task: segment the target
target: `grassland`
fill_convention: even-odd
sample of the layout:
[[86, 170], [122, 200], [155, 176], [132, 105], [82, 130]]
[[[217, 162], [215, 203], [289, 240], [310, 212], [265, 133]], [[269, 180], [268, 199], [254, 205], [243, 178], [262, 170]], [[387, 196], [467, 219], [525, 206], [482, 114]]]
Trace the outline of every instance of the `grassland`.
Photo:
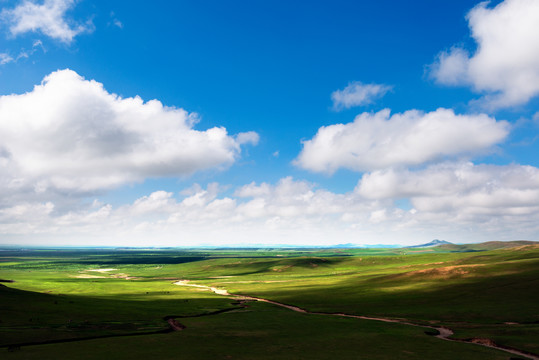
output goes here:
[[[0, 251], [0, 279], [13, 281], [0, 286], [0, 347], [8, 359], [113, 358], [261, 359], [384, 359], [388, 358], [409, 359], [429, 358], [448, 359], [510, 359], [509, 354], [471, 344], [449, 342], [425, 335], [425, 328], [363, 320], [297, 313], [266, 303], [250, 302], [243, 304], [232, 298], [215, 294], [202, 288], [173, 285], [179, 279], [189, 279], [190, 283], [227, 289], [230, 293], [260, 297], [298, 306], [313, 312], [342, 313], [399, 319], [419, 324], [449, 327], [455, 331], [454, 339], [487, 338], [500, 345], [539, 355], [539, 245], [518, 242], [508, 248], [488, 244], [471, 248], [377, 249], [147, 249], [124, 249], [120, 250], [76, 249], [8, 250]], [[188, 328], [178, 332], [169, 332], [166, 316], [175, 318]], [[16, 347], [10, 345], [81, 339], [95, 338], [88, 340]]]

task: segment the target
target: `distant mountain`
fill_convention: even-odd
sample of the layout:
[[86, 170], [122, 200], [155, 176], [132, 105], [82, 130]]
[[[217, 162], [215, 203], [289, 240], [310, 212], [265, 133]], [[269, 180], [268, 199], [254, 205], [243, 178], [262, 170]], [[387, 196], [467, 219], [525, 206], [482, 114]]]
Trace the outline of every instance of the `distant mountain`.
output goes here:
[[343, 249], [343, 248], [347, 249], [352, 248], [400, 248], [401, 246], [402, 245], [397, 245], [377, 244], [370, 244], [372, 245], [366, 244], [360, 244], [362, 245], [350, 243], [345, 243], [347, 244], [342, 244], [326, 246], [324, 247], [330, 248]]
[[345, 248], [353, 248], [364, 247], [361, 245], [359, 245], [351, 243], [348, 243], [344, 244], [339, 244], [331, 246], [331, 248], [336, 248], [340, 249]]
[[405, 247], [407, 248], [418, 248], [433, 247], [441, 245], [455, 245], [447, 241], [435, 239], [435, 240], [432, 241], [428, 243], [418, 245], [410, 246]]

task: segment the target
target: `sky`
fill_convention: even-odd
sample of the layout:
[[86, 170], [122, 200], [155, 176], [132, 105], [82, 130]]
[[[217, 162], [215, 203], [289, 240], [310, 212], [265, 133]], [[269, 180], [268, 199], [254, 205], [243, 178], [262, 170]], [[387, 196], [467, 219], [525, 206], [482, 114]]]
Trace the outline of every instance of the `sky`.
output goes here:
[[0, 0], [0, 245], [101, 246], [168, 246], [392, 244], [409, 245], [441, 239], [459, 244], [495, 240], [539, 240], [539, 0], [473, 1], [469, 0], [351, 1], [173, 1]]

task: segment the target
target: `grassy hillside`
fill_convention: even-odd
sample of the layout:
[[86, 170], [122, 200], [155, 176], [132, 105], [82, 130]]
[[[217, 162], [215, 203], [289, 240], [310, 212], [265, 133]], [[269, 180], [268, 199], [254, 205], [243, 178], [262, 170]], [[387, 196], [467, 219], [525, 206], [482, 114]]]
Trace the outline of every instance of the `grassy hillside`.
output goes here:
[[[209, 261], [205, 269], [213, 278], [220, 275], [232, 277], [204, 282], [199, 273], [192, 273], [193, 278], [199, 282], [223, 287], [234, 293], [249, 294], [303, 307], [312, 311], [331, 312], [343, 312], [353, 314], [401, 318], [427, 323], [443, 324], [457, 330], [457, 338], [492, 337], [502, 344], [515, 347], [524, 343], [527, 350], [539, 353], [538, 338], [539, 313], [535, 304], [539, 303], [539, 247], [533, 245], [507, 250], [500, 250], [477, 253], [425, 254], [409, 256], [337, 258], [328, 259], [315, 258], [251, 261], [228, 264]], [[510, 325], [504, 323], [519, 323]]]
[[486, 242], [474, 244], [465, 244], [461, 245], [451, 244], [445, 244], [437, 246], [437, 250], [460, 251], [482, 251], [502, 249], [513, 248], [523, 246], [528, 246], [537, 245], [537, 242], [529, 241], [505, 241], [507, 242], [499, 241], [489, 241], [491, 242]]

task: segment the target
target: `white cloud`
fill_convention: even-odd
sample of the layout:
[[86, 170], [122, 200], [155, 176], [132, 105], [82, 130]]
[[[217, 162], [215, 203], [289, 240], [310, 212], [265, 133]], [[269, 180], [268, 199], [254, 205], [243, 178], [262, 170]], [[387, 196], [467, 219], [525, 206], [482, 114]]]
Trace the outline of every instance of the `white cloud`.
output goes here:
[[484, 151], [503, 140], [508, 135], [509, 125], [504, 121], [498, 121], [484, 114], [472, 115], [456, 115], [452, 110], [440, 108], [433, 112], [425, 113], [416, 110], [412, 110], [399, 114], [390, 115], [390, 111], [386, 109], [376, 113], [363, 113], [357, 116], [352, 123], [332, 125], [320, 128], [313, 139], [303, 142], [303, 149], [294, 163], [302, 168], [317, 172], [332, 173], [341, 167], [357, 171], [380, 169], [397, 166], [417, 165], [440, 158]]
[[454, 47], [448, 52], [441, 52], [438, 56], [437, 62], [432, 65], [431, 74], [439, 83], [446, 85], [453, 85], [468, 84], [468, 75], [467, 70], [469, 59], [469, 55], [467, 51], [458, 47]]
[[110, 22], [109, 21], [108, 26], [113, 25], [121, 29], [123, 29], [124, 25], [115, 15], [116, 15], [114, 11], [111, 11], [110, 16], [112, 22]]
[[146, 214], [158, 212], [166, 212], [169, 207], [173, 205], [174, 201], [172, 197], [174, 195], [168, 192], [162, 191], [156, 191], [147, 196], [137, 199], [131, 207], [131, 211], [135, 214]]
[[192, 128], [198, 120], [197, 115], [178, 108], [163, 106], [157, 99], [145, 102], [138, 97], [124, 98], [107, 92], [99, 82], [86, 80], [71, 70], [62, 70], [50, 74], [30, 92], [19, 95], [0, 96], [0, 182], [4, 193], [31, 192], [33, 197], [45, 192], [65, 194], [70, 197], [108, 189], [124, 184], [141, 181], [149, 177], [187, 176], [197, 171], [213, 168], [222, 168], [231, 165], [240, 154], [240, 141], [254, 143], [258, 134], [251, 132], [238, 135], [238, 140], [220, 126], [201, 131]]
[[295, 181], [290, 176], [282, 179], [275, 185], [264, 183], [257, 185], [253, 183], [239, 188], [234, 194], [239, 198], [251, 198], [252, 200], [242, 204], [238, 208], [238, 213], [247, 218], [255, 216], [262, 216], [270, 218], [277, 217], [285, 219], [296, 218], [306, 216], [321, 216], [340, 213], [347, 209], [351, 211], [355, 206], [351, 200], [345, 195], [337, 194], [321, 189], [316, 190], [314, 185], [304, 181]]
[[[0, 210], [0, 233], [5, 240], [15, 234], [23, 235], [26, 241], [52, 241], [56, 244], [103, 244], [151, 246], [169, 246], [210, 244], [301, 244], [306, 245], [348, 243], [360, 243], [411, 244], [438, 238], [459, 242], [489, 240], [534, 239], [539, 229], [539, 168], [518, 165], [499, 166], [464, 163], [445, 163], [414, 172], [406, 171], [376, 172], [362, 178], [355, 191], [339, 194], [320, 188], [307, 182], [285, 177], [275, 184], [253, 183], [237, 188], [233, 195], [223, 195], [223, 187], [215, 183], [204, 189], [195, 185], [180, 199], [173, 192], [157, 191], [117, 208], [96, 202], [86, 208], [62, 213], [56, 211], [55, 204], [48, 202], [23, 203]], [[395, 206], [395, 199], [408, 196], [413, 208], [405, 211]]]
[[0, 17], [8, 23], [11, 34], [15, 36], [29, 32], [40, 32], [47, 36], [65, 43], [71, 43], [74, 37], [81, 33], [93, 30], [90, 24], [74, 24], [71, 20], [66, 17], [66, 12], [72, 8], [75, 4], [75, 0], [44, 0], [42, 4], [28, 0], [24, 0], [19, 5], [12, 9], [6, 9], [2, 10]]
[[471, 163], [444, 163], [431, 166], [419, 171], [399, 170], [383, 170], [364, 175], [358, 184], [356, 192], [364, 198], [375, 199], [388, 199], [409, 198], [412, 205], [419, 213], [424, 214], [436, 215], [448, 221], [467, 221], [479, 223], [487, 223], [493, 216], [498, 219], [508, 216], [521, 216], [530, 219], [539, 214], [539, 169], [531, 166], [513, 165], [502, 166], [494, 165], [475, 165]]
[[[317, 190], [313, 184], [285, 177], [276, 184], [251, 184], [238, 188], [233, 196], [220, 196], [223, 187], [213, 182], [205, 189], [197, 185], [186, 191], [184, 199], [177, 199], [172, 192], [157, 191], [136, 200], [132, 203], [114, 209], [109, 205], [100, 205], [98, 201], [84, 209], [68, 211], [67, 213], [47, 212], [44, 204], [35, 202], [33, 207], [15, 210], [8, 208], [3, 215], [0, 211], [0, 235], [24, 235], [26, 239], [54, 237], [58, 241], [64, 237], [75, 241], [107, 242], [133, 244], [183, 245], [210, 242], [214, 244], [252, 242], [271, 243], [331, 243], [335, 241], [330, 234], [343, 225], [347, 227], [360, 216], [367, 222], [379, 201], [362, 201], [356, 193], [337, 194], [324, 190]], [[344, 223], [340, 220], [345, 212], [351, 213]], [[23, 217], [23, 213], [36, 215]]]
[[477, 42], [477, 50], [471, 57], [466, 50], [459, 47], [454, 47], [448, 52], [439, 53], [437, 62], [431, 66], [431, 74], [439, 83], [449, 85], [471, 85], [475, 91], [486, 94], [480, 101], [485, 105], [492, 108], [499, 108], [523, 104], [539, 94], [539, 2], [535, 0], [506, 0], [492, 8], [487, 8], [489, 1], [480, 3], [468, 13], [467, 18], [473, 39]]
[[4, 53], [0, 53], [0, 65], [3, 65], [14, 61], [14, 58], [9, 55], [10, 54]]
[[364, 84], [358, 81], [356, 81], [348, 84], [344, 89], [335, 91], [330, 95], [333, 102], [333, 108], [337, 111], [357, 106], [362, 106], [370, 104], [375, 100], [383, 96], [392, 89], [392, 86], [381, 84]]
[[370, 222], [375, 223], [379, 223], [384, 221], [388, 219], [387, 218], [386, 209], [380, 209], [382, 210], [377, 210], [372, 212], [370, 217], [369, 220]]
[[21, 59], [27, 59], [36, 52], [40, 47], [43, 52], [46, 52], [45, 48], [40, 40], [37, 40], [33, 42], [32, 48], [28, 50], [24, 49], [24, 48], [20, 50], [18, 55], [16, 57], [12, 57], [9, 53], [0, 53], [0, 65], [4, 65], [13, 62], [17, 62]]
[[46, 216], [51, 214], [54, 209], [54, 204], [50, 202], [45, 203], [24, 203], [10, 207], [6, 208], [0, 209], [0, 222], [16, 222], [18, 221], [23, 222], [29, 219], [35, 220]]
[[246, 144], [257, 145], [259, 141], [259, 136], [257, 133], [253, 131], [248, 131], [250, 132], [243, 132], [236, 135], [236, 141], [240, 144]]

